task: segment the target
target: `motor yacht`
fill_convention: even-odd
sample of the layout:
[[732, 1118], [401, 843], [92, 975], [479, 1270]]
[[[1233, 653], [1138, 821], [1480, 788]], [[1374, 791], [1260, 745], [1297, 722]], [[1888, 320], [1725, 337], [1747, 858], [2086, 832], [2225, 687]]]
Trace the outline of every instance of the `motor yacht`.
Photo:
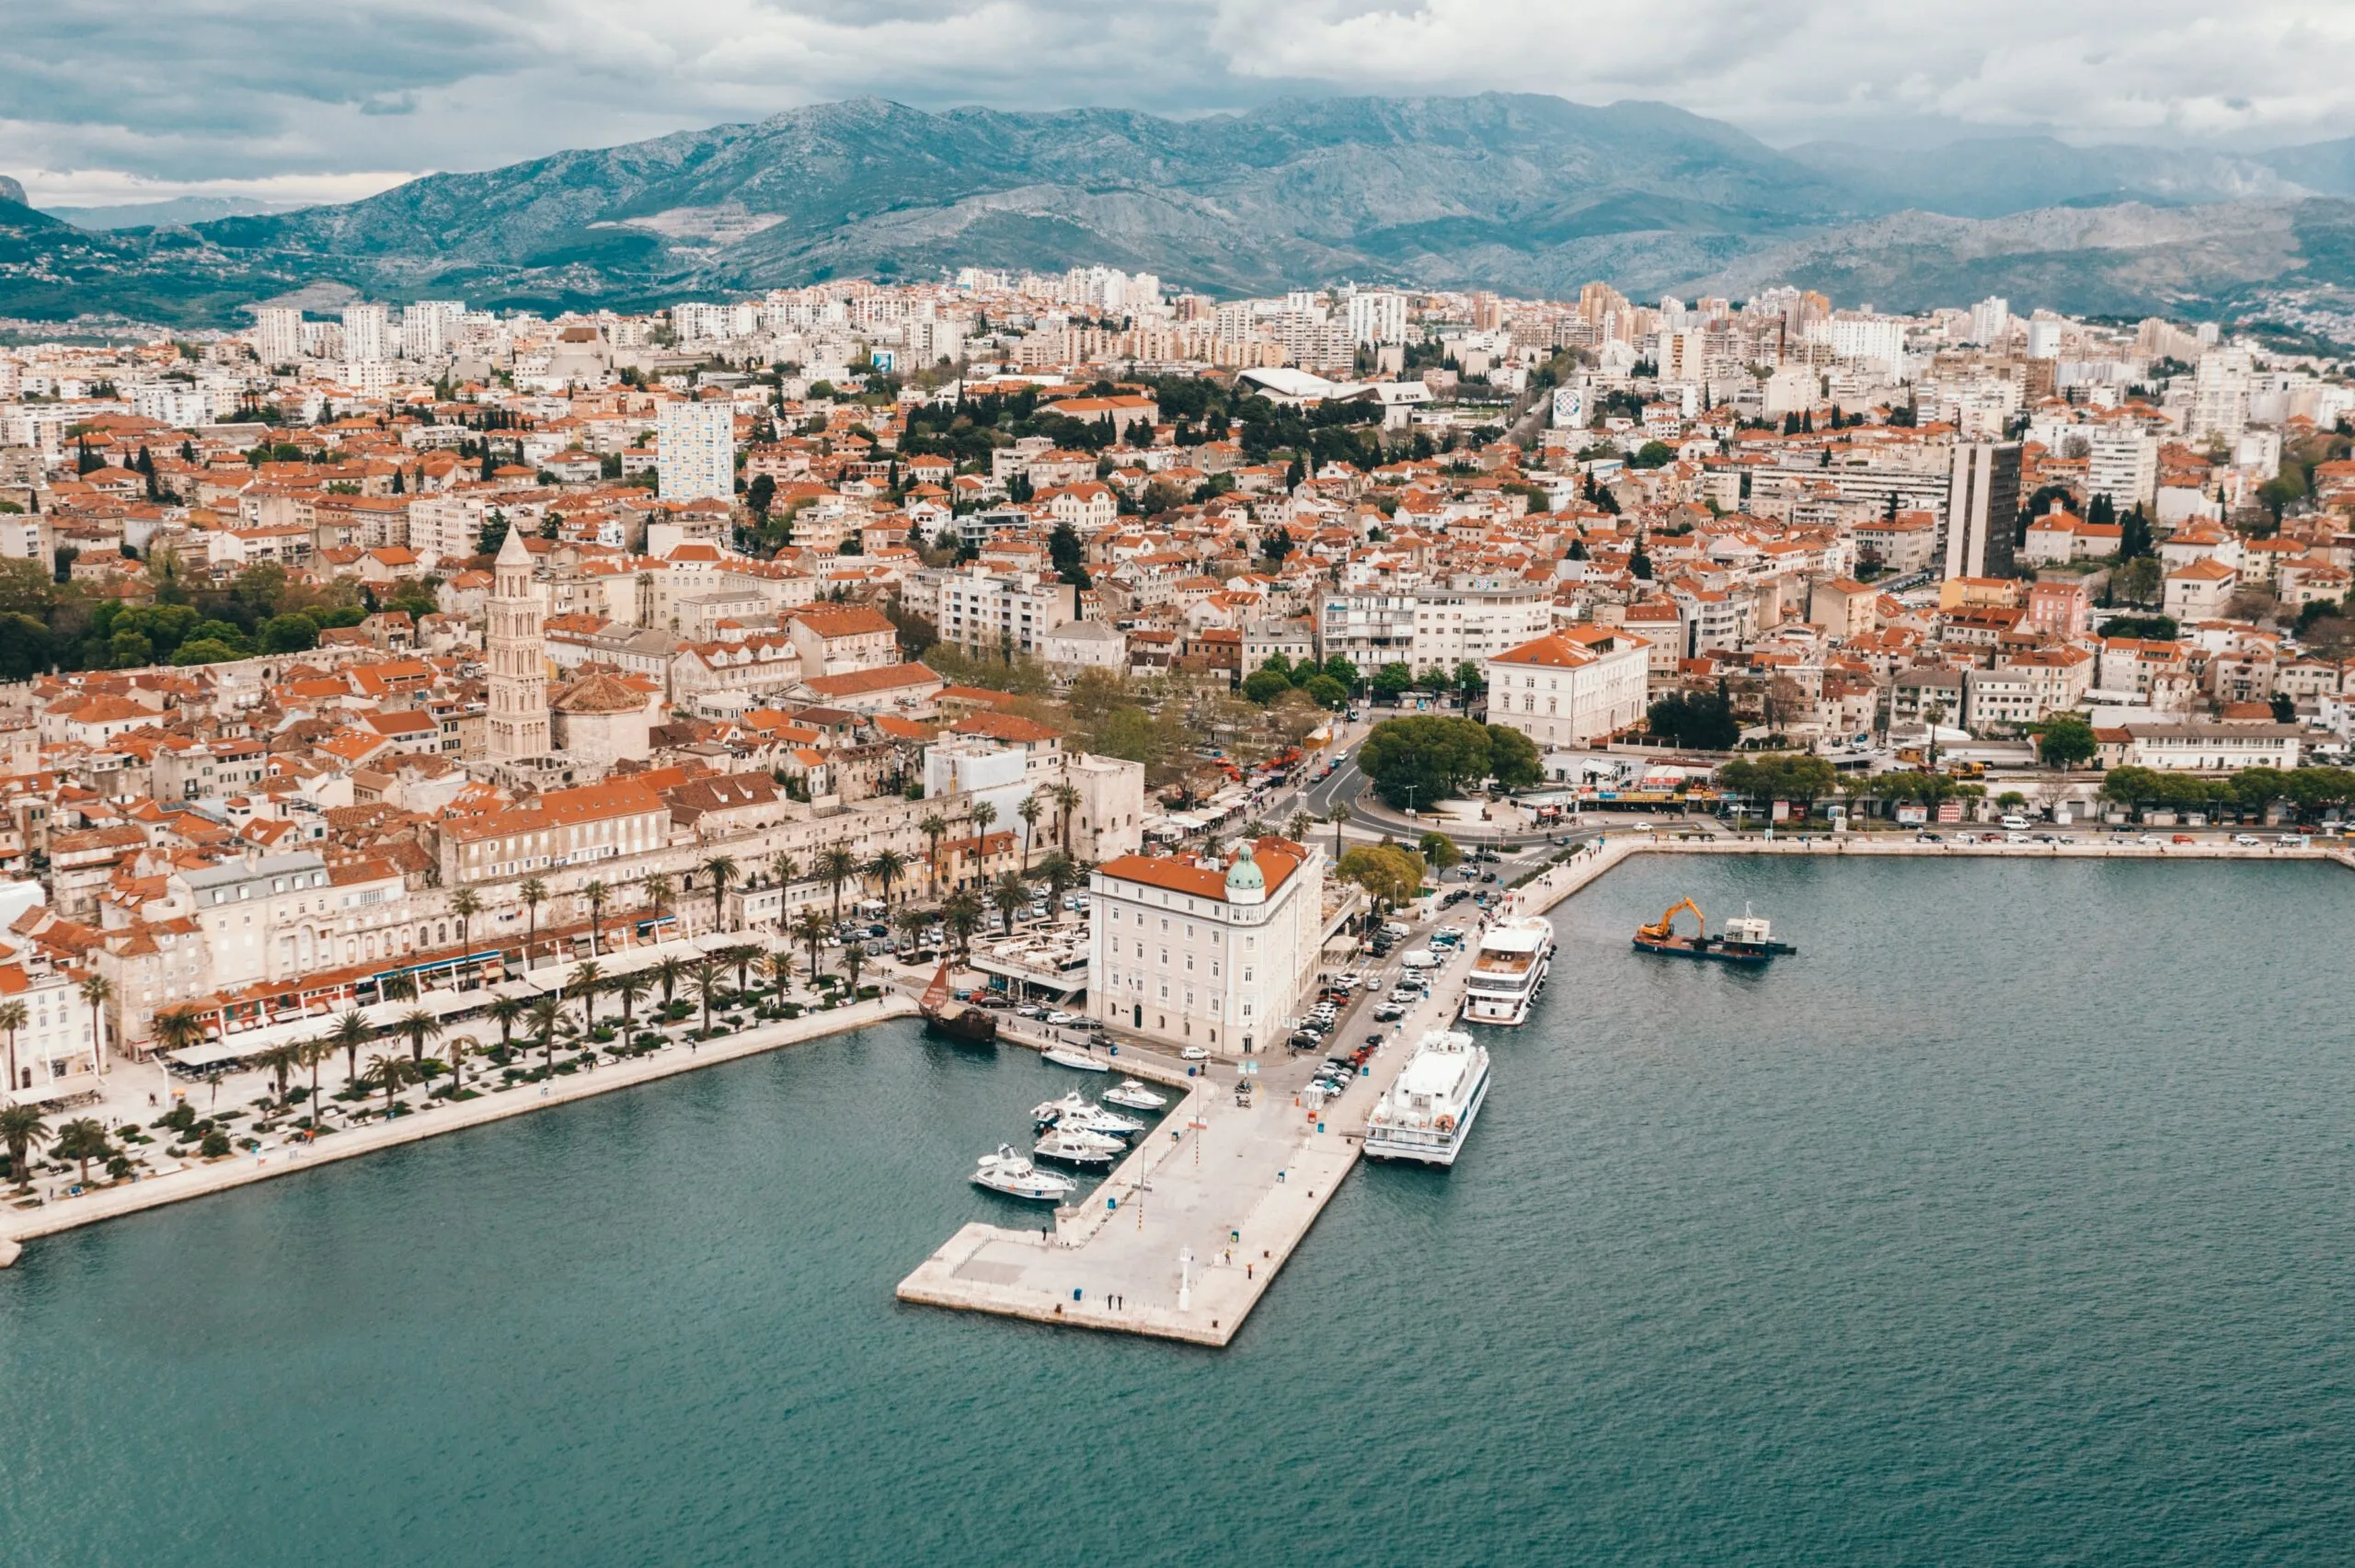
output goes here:
[[1038, 1169], [1031, 1161], [1016, 1152], [1010, 1145], [1001, 1145], [994, 1154], [982, 1156], [971, 1179], [974, 1184], [1006, 1196], [1033, 1201], [1060, 1202], [1075, 1192], [1077, 1185], [1071, 1177]]

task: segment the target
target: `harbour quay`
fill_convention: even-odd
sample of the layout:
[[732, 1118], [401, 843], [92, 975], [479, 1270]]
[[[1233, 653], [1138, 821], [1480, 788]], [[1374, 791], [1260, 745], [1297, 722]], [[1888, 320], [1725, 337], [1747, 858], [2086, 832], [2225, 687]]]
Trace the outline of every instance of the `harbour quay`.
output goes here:
[[[1385, 1043], [1340, 1097], [1312, 1110], [1300, 1094], [1316, 1070], [1315, 1058], [1255, 1057], [1253, 1104], [1236, 1104], [1237, 1062], [1221, 1059], [1189, 1078], [1183, 1062], [1123, 1047], [1111, 1069], [1183, 1091], [1183, 1098], [1084, 1202], [1058, 1209], [1032, 1229], [983, 1222], [968, 1223], [899, 1283], [895, 1295], [906, 1302], [1221, 1346], [1229, 1344], [1361, 1157], [1365, 1122], [1424, 1031], [1446, 1026], [1456, 1014], [1471, 957], [1467, 949], [1433, 972], [1430, 994], [1385, 1033]], [[1069, 1090], [1081, 1074], [1050, 1067], [1041, 1082], [1049, 1095]], [[1347, 1012], [1337, 1042], [1367, 1014], [1368, 988]]]

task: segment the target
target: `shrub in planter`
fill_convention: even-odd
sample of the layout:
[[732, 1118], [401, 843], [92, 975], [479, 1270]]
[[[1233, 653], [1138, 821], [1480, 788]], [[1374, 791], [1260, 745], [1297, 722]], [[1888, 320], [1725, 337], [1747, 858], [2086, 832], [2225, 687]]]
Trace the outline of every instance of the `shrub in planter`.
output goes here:
[[780, 1010], [781, 1016], [787, 1020], [798, 1019], [805, 1011], [803, 1005], [798, 1002], [787, 1002]]
[[199, 1150], [201, 1157], [211, 1159], [225, 1156], [232, 1152], [231, 1143], [226, 1134], [216, 1129], [204, 1134]]
[[861, 986], [856, 992], [856, 998], [862, 1001], [878, 999], [882, 994], [880, 986]]
[[117, 1181], [125, 1180], [132, 1174], [134, 1168], [132, 1162], [126, 1155], [117, 1154], [108, 1161], [106, 1167], [109, 1176]]

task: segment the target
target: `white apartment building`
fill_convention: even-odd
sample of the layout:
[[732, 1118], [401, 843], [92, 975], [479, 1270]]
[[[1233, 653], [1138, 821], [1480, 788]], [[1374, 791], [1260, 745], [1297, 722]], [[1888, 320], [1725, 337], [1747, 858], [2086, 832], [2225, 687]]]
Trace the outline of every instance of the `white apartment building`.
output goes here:
[[2194, 380], [2191, 406], [2186, 420], [2186, 433], [2194, 441], [2218, 436], [2228, 442], [2237, 440], [2247, 419], [2253, 360], [2247, 350], [2217, 350], [2201, 355]]
[[1193, 855], [1125, 855], [1102, 864], [1091, 878], [1089, 1015], [1108, 1027], [1169, 1047], [1199, 1046], [1222, 1058], [1260, 1054], [1282, 1041], [1315, 982], [1322, 941], [1323, 861], [1313, 850], [1271, 836], [1241, 847], [1225, 864]]
[[389, 308], [383, 303], [360, 303], [345, 307], [342, 313], [343, 333], [342, 356], [348, 362], [393, 359], [396, 346], [390, 327]]
[[657, 429], [660, 497], [666, 501], [713, 499], [732, 501], [734, 495], [734, 411], [729, 403], [676, 400], [663, 404], [659, 413]]
[[1452, 672], [1460, 662], [1477, 663], [1545, 635], [1553, 623], [1552, 601], [1548, 586], [1518, 582], [1497, 588], [1449, 588], [1430, 586], [1389, 592], [1334, 592], [1320, 601], [1317, 621], [1318, 658], [1344, 655], [1368, 673], [1390, 663], [1406, 663], [1417, 674], [1434, 670]]
[[2137, 505], [2148, 505], [2154, 498], [2160, 441], [2156, 436], [2133, 428], [2106, 428], [2087, 431], [2087, 496], [2107, 496], [2120, 514]]
[[936, 606], [936, 624], [938, 637], [969, 652], [994, 652], [1008, 649], [1019, 654], [1041, 655], [1048, 634], [1077, 619], [1077, 589], [1073, 585], [1032, 571], [992, 572], [974, 561], [959, 570], [921, 573], [927, 580], [913, 598], [929, 601]]
[[1624, 629], [1596, 624], [1577, 624], [1563, 628], [1488, 659], [1482, 669], [1488, 686], [1488, 717], [1490, 723], [1509, 727], [1529, 737], [1542, 751], [1587, 744], [1636, 722], [1645, 714], [1651, 645]]
[[1367, 347], [1404, 342], [1407, 326], [1407, 301], [1402, 294], [1386, 292], [1351, 292], [1347, 303], [1347, 325], [1352, 340], [1358, 345]]
[[263, 306], [255, 309], [256, 322], [251, 335], [255, 352], [264, 366], [272, 368], [294, 362], [302, 357], [302, 311], [294, 307]]

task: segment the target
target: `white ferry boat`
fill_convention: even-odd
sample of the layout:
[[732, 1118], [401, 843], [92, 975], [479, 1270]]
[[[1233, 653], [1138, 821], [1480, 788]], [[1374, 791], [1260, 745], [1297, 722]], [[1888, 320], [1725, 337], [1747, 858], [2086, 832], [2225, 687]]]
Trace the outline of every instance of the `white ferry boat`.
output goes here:
[[1362, 1150], [1369, 1158], [1413, 1161], [1444, 1166], [1453, 1165], [1486, 1096], [1489, 1080], [1489, 1053], [1461, 1031], [1434, 1031], [1428, 1033], [1369, 1117]]
[[1524, 915], [1503, 918], [1482, 937], [1468, 979], [1461, 1016], [1465, 1022], [1515, 1027], [1525, 1022], [1534, 999], [1545, 982], [1555, 947], [1555, 933], [1551, 921], [1541, 916]]

